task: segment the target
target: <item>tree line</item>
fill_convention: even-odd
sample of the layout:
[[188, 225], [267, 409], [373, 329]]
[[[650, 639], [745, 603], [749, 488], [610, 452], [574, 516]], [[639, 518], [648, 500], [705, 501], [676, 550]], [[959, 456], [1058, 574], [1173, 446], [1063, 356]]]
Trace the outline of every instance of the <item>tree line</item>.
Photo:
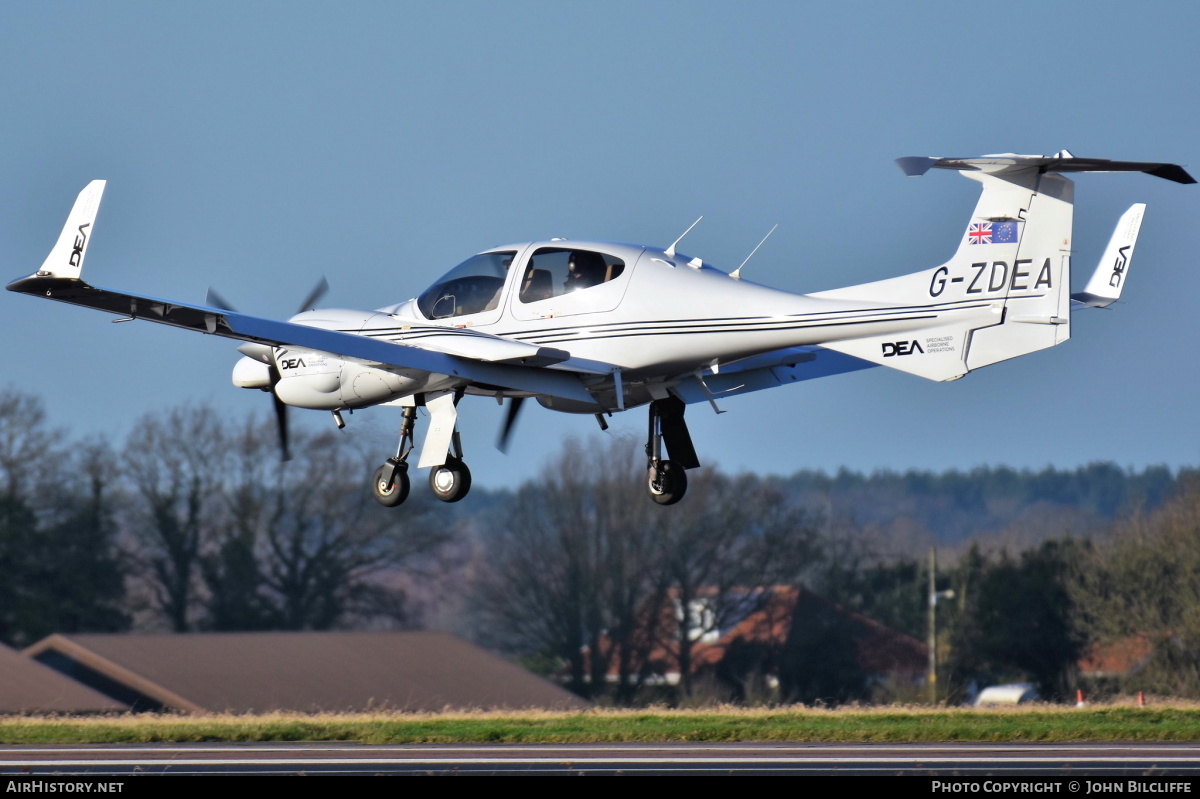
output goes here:
[[38, 399], [9, 390], [0, 394], [0, 567], [0, 641], [24, 646], [52, 632], [113, 632], [139, 628], [174, 631], [323, 629], [381, 621], [395, 625], [411, 623], [401, 590], [377, 578], [434, 550], [449, 537], [437, 524], [424, 524], [421, 500], [404, 519], [369, 501], [362, 477], [366, 457], [337, 432], [297, 434], [312, 456], [281, 464], [271, 421], [253, 417], [231, 423], [205, 407], [179, 407], [143, 417], [121, 447], [100, 441], [72, 442], [48, 424]]
[[[0, 641], [22, 647], [52, 632], [284, 630], [438, 626], [502, 651], [593, 699], [621, 704], [719, 699], [826, 702], [916, 699], [919, 687], [881, 683], [856, 663], [856, 629], [828, 607], [842, 607], [923, 641], [927, 633], [930, 577], [928, 545], [939, 537], [921, 522], [950, 507], [957, 521], [976, 504], [980, 519], [1000, 520], [1026, 535], [1003, 540], [984, 536], [943, 552], [932, 584], [955, 595], [939, 604], [939, 700], [960, 702], [979, 684], [1030, 679], [1049, 697], [1068, 697], [1076, 687], [1200, 697], [1200, 478], [1193, 470], [1130, 472], [1099, 464], [1067, 472], [994, 469], [942, 475], [730, 475], [711, 468], [693, 472], [688, 499], [667, 509], [644, 501], [644, 462], [637, 442], [615, 439], [570, 442], [548, 461], [544, 474], [515, 490], [472, 494], [476, 502], [450, 508], [416, 493], [400, 511], [380, 507], [368, 497], [364, 479], [375, 459], [340, 432], [299, 433], [304, 457], [280, 464], [269, 419], [223, 420], [206, 407], [181, 407], [147, 415], [121, 443], [74, 441], [50, 425], [36, 397], [0, 391]], [[777, 613], [773, 590], [783, 587], [812, 591], [831, 604], [796, 604], [791, 635], [775, 644], [734, 639], [715, 663], [703, 645], [754, 613]], [[1124, 671], [1087, 678], [1077, 664], [1111, 650], [1127, 653]], [[886, 513], [922, 534], [898, 536]], [[880, 490], [876, 507], [860, 516], [874, 486]]]

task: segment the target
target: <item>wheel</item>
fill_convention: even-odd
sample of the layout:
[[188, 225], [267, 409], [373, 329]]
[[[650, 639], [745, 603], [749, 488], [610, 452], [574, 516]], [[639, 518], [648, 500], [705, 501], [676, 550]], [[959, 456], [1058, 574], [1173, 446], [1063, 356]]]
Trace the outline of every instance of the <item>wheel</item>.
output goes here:
[[650, 495], [654, 502], [661, 505], [669, 505], [674, 504], [681, 500], [686, 493], [687, 485], [686, 472], [671, 460], [664, 460], [649, 468], [647, 487]]
[[407, 463], [398, 463], [394, 467], [390, 485], [385, 479], [385, 473], [390, 468], [390, 464], [381, 465], [374, 473], [371, 486], [374, 498], [381, 504], [388, 507], [394, 507], [404, 503], [410, 491], [410, 482], [407, 472]]
[[444, 502], [457, 502], [466, 496], [471, 486], [471, 477], [469, 469], [461, 460], [450, 456], [445, 464], [433, 468], [430, 473], [429, 483], [435, 497]]

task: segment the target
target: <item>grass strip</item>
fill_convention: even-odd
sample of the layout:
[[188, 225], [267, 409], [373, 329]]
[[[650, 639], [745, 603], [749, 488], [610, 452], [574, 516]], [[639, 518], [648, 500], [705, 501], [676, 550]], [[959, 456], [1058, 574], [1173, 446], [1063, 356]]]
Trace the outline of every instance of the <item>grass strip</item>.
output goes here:
[[895, 708], [856, 708], [828, 710], [804, 708], [689, 710], [593, 710], [572, 713], [530, 712], [450, 712], [439, 714], [376, 713], [368, 714], [138, 715], [83, 717], [0, 716], [0, 744], [54, 744], [188, 742], [350, 742], [370, 744], [440, 743], [556, 743], [754, 741], [763, 742], [936, 742], [1200, 741], [1200, 708], [1180, 706], [1148, 708], [1126, 707], [1063, 708], [1040, 706], [1000, 710]]

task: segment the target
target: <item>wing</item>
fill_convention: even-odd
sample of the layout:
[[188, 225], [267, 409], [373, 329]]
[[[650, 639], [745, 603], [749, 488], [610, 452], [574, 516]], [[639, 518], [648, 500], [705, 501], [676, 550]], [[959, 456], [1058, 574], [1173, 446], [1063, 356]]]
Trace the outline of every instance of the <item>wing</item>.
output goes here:
[[149, 321], [246, 342], [317, 350], [370, 363], [462, 377], [477, 383], [589, 402], [593, 399], [575, 373], [537, 368], [526, 363], [541, 365], [566, 360], [567, 354], [560, 350], [530, 346], [483, 334], [456, 343], [454, 355], [443, 346], [435, 348], [377, 340], [375, 338], [253, 316], [246, 314], [94, 287], [79, 279], [34, 275], [9, 283], [8, 290], [114, 313], [130, 319]]
[[38, 272], [8, 284], [8, 290], [104, 311], [132, 319], [149, 321], [227, 338], [266, 345], [305, 348], [366, 362], [464, 378], [474, 383], [592, 403], [593, 399], [579, 373], [585, 369], [550, 371], [540, 366], [565, 362], [570, 355], [561, 350], [530, 345], [476, 332], [470, 336], [452, 336], [448, 330], [445, 336], [432, 336], [428, 344], [398, 343], [355, 334], [263, 318], [232, 311], [95, 287], [83, 281], [80, 275], [105, 181], [93, 181], [81, 192], [56, 245]]

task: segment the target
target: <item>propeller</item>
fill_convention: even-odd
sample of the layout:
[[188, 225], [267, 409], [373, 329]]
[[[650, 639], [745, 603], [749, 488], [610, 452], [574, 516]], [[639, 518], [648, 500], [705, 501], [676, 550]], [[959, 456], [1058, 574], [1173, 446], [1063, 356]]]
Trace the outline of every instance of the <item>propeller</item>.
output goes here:
[[312, 310], [321, 297], [328, 291], [329, 287], [326, 277], [322, 276], [318, 282], [306, 297], [300, 304], [296, 313], [301, 313], [307, 310]]
[[[265, 345], [248, 344], [238, 348], [240, 352], [244, 348], [263, 349], [262, 353], [243, 352], [249, 356], [263, 361], [267, 366], [269, 371], [270, 385], [269, 389], [272, 396], [281, 461], [286, 462], [290, 460], [288, 406], [276, 395], [275, 388], [281, 378], [279, 371], [273, 359], [265, 355], [266, 350]], [[299, 305], [297, 314], [312, 309], [329, 288], [327, 279], [323, 276]], [[214, 289], [209, 287], [206, 297], [206, 305], [225, 311], [236, 312], [235, 308]]]
[[278, 370], [272, 362], [269, 366], [271, 381], [271, 392], [276, 422], [277, 433], [280, 449], [280, 459], [283, 463], [291, 460], [289, 441], [288, 406], [280, 400], [274, 389], [280, 378]]
[[213, 288], [209, 287], [207, 291], [205, 303], [211, 307], [226, 311], [235, 312], [236, 309], [227, 301]]
[[[329, 285], [327, 280], [323, 275], [306, 297], [299, 305], [295, 313], [298, 314], [312, 309], [315, 305], [329, 290]], [[236, 312], [236, 308], [211, 286], [207, 291], [206, 298], [206, 305], [225, 311]]]
[[502, 452], [507, 452], [508, 442], [510, 435], [519, 415], [521, 408], [526, 398], [517, 396], [510, 399], [503, 424], [497, 440], [497, 448]]

